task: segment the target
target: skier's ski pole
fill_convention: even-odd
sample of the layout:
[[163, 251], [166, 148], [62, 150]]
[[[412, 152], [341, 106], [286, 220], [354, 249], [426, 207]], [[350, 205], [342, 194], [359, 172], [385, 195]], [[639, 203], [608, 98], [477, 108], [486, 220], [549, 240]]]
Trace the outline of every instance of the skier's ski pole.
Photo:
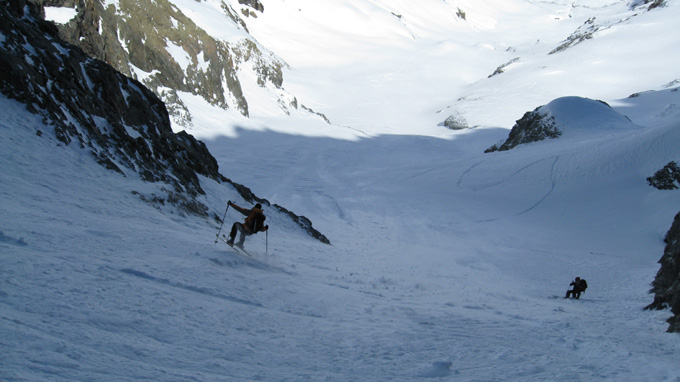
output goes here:
[[215, 244], [216, 244], [219, 238], [219, 235], [221, 231], [223, 225], [226, 218], [226, 217], [230, 203], [230, 199], [227, 204], [227, 206], [223, 217], [222, 222], [219, 229], [217, 235], [216, 233], [216, 237]]
[[268, 255], [268, 230], [267, 228], [266, 235], [266, 255]]

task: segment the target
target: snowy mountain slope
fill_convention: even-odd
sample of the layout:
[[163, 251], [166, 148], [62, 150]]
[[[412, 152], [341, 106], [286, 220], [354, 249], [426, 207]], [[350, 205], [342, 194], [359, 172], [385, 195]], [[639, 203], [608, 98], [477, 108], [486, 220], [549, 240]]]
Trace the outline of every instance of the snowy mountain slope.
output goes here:
[[189, 129], [193, 126], [194, 112], [183, 103], [183, 98], [195, 96], [203, 99], [217, 110], [229, 110], [233, 116], [249, 116], [251, 100], [256, 113], [264, 108], [270, 113], [281, 116], [293, 113], [307, 116], [311, 112], [298, 104], [295, 98], [282, 87], [282, 61], [250, 37], [241, 17], [256, 17], [256, 13], [245, 6], [214, 1], [205, 2], [187, 1], [96, 1], [75, 4], [71, 1], [52, 1], [45, 8], [46, 18], [56, 24], [61, 38], [79, 47], [91, 56], [107, 63], [122, 73], [140, 81], [165, 102], [176, 128]]
[[[657, 117], [659, 124], [594, 140], [589, 133], [569, 140], [540, 142], [503, 153], [482, 154], [489, 132], [481, 129], [451, 141], [420, 137], [381, 137], [357, 142], [287, 136], [270, 132], [240, 134], [232, 147], [242, 147], [249, 138], [282, 151], [265, 156], [261, 167], [251, 167], [272, 187], [281, 186], [265, 168], [284, 180], [306, 173], [289, 197], [316, 209], [335, 246], [317, 244], [270, 215], [269, 255], [264, 254], [264, 237], [249, 238], [246, 245], [255, 258], [244, 257], [220, 243], [213, 244], [215, 228], [196, 218], [181, 218], [149, 208], [127, 191], [131, 182], [142, 188], [152, 185], [116, 176], [76, 150], [53, 146], [27, 128], [41, 123], [14, 101], [3, 100], [2, 166], [3, 170], [2, 202], [2, 346], [6, 351], [1, 374], [4, 380], [133, 380], [144, 379], [201, 380], [419, 380], [425, 377], [462, 380], [673, 380], [680, 376], [676, 365], [677, 337], [664, 333], [666, 313], [640, 310], [650, 299], [646, 289], [656, 269], [664, 223], [673, 213], [665, 206], [679, 205], [678, 195], [649, 188], [636, 173], [644, 173], [678, 151], [668, 142], [677, 141], [678, 117]], [[588, 279], [591, 287], [580, 302], [557, 299], [575, 273]], [[223, 193], [207, 184], [208, 204], [218, 209]], [[295, 149], [307, 156], [282, 155], [284, 149]], [[278, 164], [283, 158], [300, 160], [295, 166]], [[677, 92], [667, 93], [666, 102], [677, 102]], [[400, 151], [399, 161], [386, 153]], [[227, 222], [240, 218], [230, 212]], [[625, 102], [645, 101], [643, 96]]]
[[[154, 40], [166, 41], [166, 48], [146, 46], [171, 61], [166, 65], [141, 60], [130, 67], [142, 81], [156, 89], [160, 77], [171, 79], [156, 90], [170, 106], [176, 130], [187, 129], [200, 135], [212, 128], [199, 121], [202, 108], [190, 105], [197, 94], [213, 105], [218, 98], [226, 113], [216, 107], [213, 113], [224, 114], [231, 123], [253, 127], [241, 117], [244, 112], [256, 126], [263, 124], [281, 131], [297, 131], [300, 124], [326, 130], [326, 117], [343, 136], [347, 127], [365, 133], [447, 135], [440, 123], [453, 114], [470, 126], [510, 127], [518, 115], [559, 97], [575, 95], [610, 101], [643, 90], [656, 89], [677, 79], [678, 56], [672, 53], [678, 44], [672, 21], [677, 18], [678, 7], [673, 4], [654, 5], [618, 0], [592, 2], [554, 1], [428, 1], [416, 3], [403, 1], [265, 1], [254, 7], [238, 1], [174, 1], [154, 8], [151, 25], [159, 25], [144, 33], [158, 33]], [[236, 85], [215, 94], [216, 60], [204, 42], [191, 42], [204, 34], [226, 51], [224, 60], [233, 61], [224, 81]], [[125, 16], [129, 5], [110, 2], [121, 26], [132, 16]], [[66, 17], [56, 16], [66, 8], [48, 8], [53, 20], [65, 25]], [[183, 66], [182, 75], [175, 79], [167, 66]], [[108, 11], [100, 11], [103, 26], [113, 23]], [[128, 47], [130, 61], [145, 57]], [[185, 18], [194, 22], [196, 28], [180, 27]], [[119, 37], [136, 41], [138, 34]], [[659, 60], [648, 59], [664, 51]], [[193, 72], [210, 77], [194, 78]], [[159, 15], [157, 9], [173, 9]], [[190, 85], [173, 86], [172, 82]]]
[[[217, 163], [204, 144], [184, 131], [173, 133], [166, 108], [162, 101], [140, 83], [123, 75], [107, 64], [88, 56], [79, 48], [61, 41], [56, 27], [41, 18], [42, 4], [30, 2], [0, 9], [6, 20], [0, 32], [3, 38], [0, 47], [0, 91], [10, 98], [26, 104], [28, 110], [42, 116], [44, 124], [51, 127], [60, 144], [80, 146], [87, 149], [100, 165], [125, 177], [130, 176], [163, 185], [156, 192], [149, 194], [132, 191], [141, 199], [157, 207], [169, 208], [176, 207], [178, 213], [220, 218], [196, 198], [205, 194], [198, 176], [204, 176], [237, 191], [244, 200], [270, 205], [268, 201], [254, 195], [247, 187], [234, 183], [220, 174]], [[306, 231], [326, 243], [324, 236], [312, 228], [310, 221], [274, 204], [275, 209], [288, 216]], [[42, 128], [36, 128], [35, 133], [42, 136]]]
[[[2, 253], [2, 326], [3, 367], [0, 373], [3, 380], [79, 379], [129, 380], [161, 377], [156, 372], [163, 352], [193, 352], [194, 344], [186, 348], [171, 338], [174, 330], [183, 337], [187, 328], [171, 317], [191, 309], [182, 302], [200, 305], [207, 300], [247, 307], [262, 306], [256, 289], [243, 293], [239, 292], [242, 274], [250, 268], [256, 277], [280, 277], [291, 273], [275, 263], [271, 265], [217, 248], [213, 243], [218, 226], [196, 217], [175, 215], [173, 208], [154, 210], [130, 192], [131, 188], [141, 193], [159, 192], [159, 185], [121, 176], [97, 164], [87, 151], [68, 146], [57, 146], [48, 126], [43, 127], [44, 134], [38, 137], [33, 130], [42, 124], [41, 119], [24, 110], [24, 106], [2, 97], [2, 165], [3, 169], [0, 246]], [[218, 210], [228, 197], [244, 205], [234, 190], [230, 196], [222, 186], [203, 177], [207, 194], [203, 202]], [[287, 240], [305, 241], [298, 228], [284, 216], [269, 209], [268, 222], [286, 234]], [[213, 374], [208, 370], [192, 371], [167, 364], [161, 367], [179, 379]], [[215, 315], [204, 319], [185, 317], [195, 325], [206, 327], [226, 326]], [[225, 271], [234, 275], [235, 291], [225, 292]], [[264, 237], [248, 240], [252, 251], [256, 242], [264, 253]], [[153, 359], [139, 358], [144, 351]], [[207, 341], [206, 337], [198, 335], [197, 341]], [[199, 280], [205, 278], [213, 280], [206, 284]], [[201, 256], [202, 247], [209, 251]], [[213, 272], [207, 277], [203, 271]]]
[[[567, 1], [496, 1], [474, 2], [457, 1], [397, 2], [366, 1], [318, 3], [306, 1], [286, 2], [264, 1], [265, 11], [256, 19], [246, 20], [252, 35], [288, 63], [291, 69], [284, 72], [286, 87], [304, 103], [328, 116], [334, 124], [351, 126], [368, 132], [445, 135], [437, 125], [451, 114], [461, 114], [471, 126], [510, 127], [522, 113], [559, 97], [575, 95], [609, 101], [646, 89], [658, 89], [677, 78], [678, 57], [673, 48], [679, 44], [672, 20], [677, 18], [678, 6], [673, 4], [647, 11], [645, 7], [632, 8], [627, 1], [577, 2]], [[550, 54], [584, 25], [593, 27], [589, 38], [558, 53]], [[516, 60], [504, 68], [504, 73], [488, 78], [498, 68]]]
[[[426, 379], [466, 381], [495, 380], [521, 381], [678, 380], [678, 336], [665, 333], [668, 311], [652, 312], [641, 310], [653, 298], [647, 293], [663, 249], [663, 237], [680, 205], [680, 195], [649, 188], [644, 179], [678, 156], [678, 90], [645, 92], [634, 98], [602, 97], [636, 125], [611, 130], [573, 125], [568, 137], [523, 145], [506, 152], [484, 154], [483, 150], [507, 136], [511, 123], [486, 125], [460, 132], [447, 132], [437, 125], [445, 114], [409, 106], [408, 98], [431, 93], [417, 84], [447, 83], [438, 74], [451, 63], [431, 60], [439, 55], [425, 51], [403, 69], [415, 79], [408, 86], [418, 92], [399, 100], [406, 83], [380, 76], [398, 73], [366, 60], [346, 67], [295, 69], [285, 75], [304, 90], [304, 95], [351, 122], [346, 128], [300, 118], [257, 116], [248, 119], [213, 109], [194, 97], [188, 97], [202, 118], [196, 128], [228, 175], [269, 199], [309, 216], [334, 245], [321, 245], [300, 232], [289, 221], [268, 211], [269, 237], [250, 237], [246, 243], [252, 259], [214, 241], [217, 224], [150, 208], [128, 191], [135, 188], [151, 194], [155, 186], [108, 172], [77, 149], [49, 145], [50, 136], [36, 137], [34, 128], [51, 131], [18, 103], [1, 98], [0, 137], [0, 259], [0, 380], [174, 380], [178, 381], [315, 380], [413, 381]], [[459, 90], [474, 89], [489, 108], [478, 118], [513, 120], [551, 100], [547, 90], [523, 93], [512, 87], [512, 66], [506, 72]], [[237, 198], [201, 178], [210, 212], [222, 214], [225, 198]], [[575, 275], [585, 277], [591, 286], [580, 301], [558, 299]], [[656, 78], [673, 74], [659, 58], [661, 69], [631, 80], [642, 85], [636, 91], [655, 88]], [[557, 3], [533, 2], [536, 7], [564, 17], [585, 10]], [[489, 75], [500, 64], [475, 61], [487, 53], [471, 56], [472, 78]], [[509, 3], [495, 21], [521, 20], [520, 2]], [[449, 104], [456, 96], [440, 91], [437, 103], [429, 96], [419, 105]], [[480, 12], [472, 32], [496, 26]], [[595, 2], [596, 11], [611, 6], [628, 13], [627, 3]], [[564, 80], [551, 91], [569, 96], [572, 83]], [[359, 105], [369, 95], [382, 95], [387, 102]], [[370, 90], [359, 72], [380, 80]], [[375, 9], [375, 3], [353, 2], [357, 9]], [[225, 227], [242, 218], [230, 210]], [[565, 37], [585, 20], [564, 26]], [[678, 8], [672, 4], [662, 10], [672, 17]], [[578, 108], [581, 122], [594, 116]], [[436, 70], [415, 70], [428, 61]], [[563, 53], [588, 47], [588, 40]], [[461, 7], [470, 20], [475, 9]], [[266, 15], [274, 3], [263, 2]], [[390, 46], [383, 53], [401, 54]], [[523, 96], [547, 99], [535, 103]], [[402, 32], [396, 40], [411, 38]]]

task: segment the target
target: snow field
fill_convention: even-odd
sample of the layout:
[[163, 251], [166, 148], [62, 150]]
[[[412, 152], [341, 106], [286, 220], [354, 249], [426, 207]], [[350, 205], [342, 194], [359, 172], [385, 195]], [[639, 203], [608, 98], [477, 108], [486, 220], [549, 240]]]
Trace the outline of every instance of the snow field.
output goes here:
[[[332, 247], [311, 241], [270, 213], [270, 255], [263, 254], [263, 237], [250, 237], [245, 244], [255, 258], [244, 257], [214, 239], [217, 224], [149, 208], [129, 192], [129, 188], [148, 193], [159, 187], [109, 173], [76, 148], [56, 146], [46, 127], [42, 137], [33, 136], [38, 121], [11, 101], [3, 100], [13, 118], [3, 125], [3, 154], [4, 179], [2, 213], [13, 225], [2, 227], [3, 273], [3, 348], [13, 349], [4, 362], [3, 379], [109, 380], [168, 379], [177, 380], [285, 380], [326, 379], [415, 380], [426, 377], [466, 380], [582, 380], [641, 379], [670, 380], [677, 378], [675, 337], [664, 333], [666, 312], [642, 312], [650, 297], [646, 292], [662, 248], [661, 237], [618, 237], [631, 213], [604, 197], [606, 189], [594, 187], [599, 196], [584, 186], [591, 178], [580, 179], [568, 173], [597, 174], [603, 184], [622, 178], [620, 168], [653, 160], [634, 157], [604, 172], [596, 169], [609, 158], [628, 152], [627, 139], [612, 135], [607, 151], [582, 149], [578, 136], [564, 142], [563, 176], [551, 175], [558, 141], [529, 145], [511, 153], [480, 154], [485, 144], [499, 133], [483, 129], [446, 140], [423, 137], [393, 136], [353, 141], [295, 137], [269, 132], [243, 132], [228, 146], [235, 158], [255, 142], [270, 148], [258, 166], [232, 166], [260, 174], [253, 186], [280, 196], [288, 207], [303, 207], [333, 242]], [[581, 301], [561, 300], [569, 280], [577, 273], [589, 280], [591, 287]], [[225, 198], [236, 198], [222, 187], [204, 180], [210, 210], [221, 216]], [[596, 216], [601, 203], [621, 225], [587, 235], [597, 224], [581, 227], [581, 223]], [[554, 217], [560, 206], [554, 200], [564, 184], [572, 198], [562, 202], [575, 214]], [[676, 129], [662, 128], [637, 132], [651, 146], [654, 139]], [[541, 181], [554, 178], [554, 189], [546, 199]], [[645, 186], [634, 190], [651, 198], [655, 192]], [[663, 232], [660, 223], [642, 232]], [[596, 197], [590, 203], [574, 191]], [[275, 166], [283, 156], [293, 162]], [[645, 150], [646, 154], [665, 155], [663, 151]], [[232, 211], [223, 230], [235, 219]], [[298, 155], [282, 155], [295, 148]], [[591, 216], [581, 210], [596, 209]], [[673, 194], [667, 202], [678, 203]]]
[[[428, 2], [437, 12], [405, 2], [333, 2], [331, 14], [315, 2], [263, 1], [266, 13], [248, 23], [251, 34], [291, 65], [284, 86], [304, 104], [330, 116], [333, 126], [298, 115], [286, 119], [261, 106], [249, 121], [234, 112], [213, 110], [200, 100], [182, 94], [196, 119], [193, 133], [206, 142], [226, 176], [253, 189], [256, 194], [310, 218], [333, 245], [316, 243], [270, 209], [269, 254], [264, 254], [265, 238], [259, 235], [246, 240], [249, 258], [214, 240], [219, 224], [214, 220], [183, 216], [169, 208], [154, 210], [130, 192], [152, 194], [162, 187], [106, 171], [77, 147], [58, 145], [49, 128], [14, 102], [1, 97], [0, 142], [0, 348], [0, 379], [9, 381], [140, 380], [204, 381], [373, 380], [540, 381], [679, 380], [677, 335], [664, 333], [669, 312], [642, 311], [653, 298], [647, 293], [663, 250], [663, 236], [680, 207], [679, 195], [650, 188], [644, 179], [678, 156], [678, 92], [669, 90], [623, 99], [629, 93], [660, 88], [674, 80], [679, 56], [669, 49], [678, 38], [666, 31], [679, 6], [672, 4], [662, 13], [644, 13], [558, 55], [546, 55], [592, 15], [616, 21], [633, 13], [623, 1], [539, 2], [456, 2], [471, 22], [458, 21], [449, 2]], [[561, 139], [529, 144], [508, 152], [484, 154], [483, 150], [507, 136], [509, 127], [524, 113], [564, 95], [605, 99], [636, 125], [623, 124], [615, 115], [616, 129], [573, 128]], [[210, 212], [221, 218], [228, 198], [244, 205], [230, 188], [202, 179]], [[437, 124], [458, 110], [478, 129], [450, 132]], [[575, 275], [588, 279], [590, 287], [579, 302], [561, 298]], [[501, 75], [487, 78], [499, 65], [522, 56]], [[217, 2], [182, 2], [182, 10], [201, 6], [214, 7]], [[578, 107], [582, 121], [604, 115]], [[223, 232], [242, 217], [229, 210]], [[262, 103], [268, 102], [262, 89], [250, 89]], [[654, 68], [643, 70], [655, 51]], [[216, 23], [214, 16], [202, 15], [204, 23]], [[237, 32], [222, 28], [224, 36]]]

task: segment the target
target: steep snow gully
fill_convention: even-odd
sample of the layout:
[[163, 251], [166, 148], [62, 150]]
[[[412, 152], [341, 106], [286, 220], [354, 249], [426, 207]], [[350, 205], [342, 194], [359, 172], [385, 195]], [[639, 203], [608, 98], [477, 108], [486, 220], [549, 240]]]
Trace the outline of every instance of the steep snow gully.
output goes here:
[[[180, 93], [195, 117], [193, 134], [204, 141], [226, 175], [264, 197], [310, 218], [333, 245], [321, 244], [273, 209], [266, 210], [270, 233], [247, 238], [248, 256], [214, 240], [227, 199], [247, 206], [233, 187], [199, 176], [210, 218], [188, 216], [168, 205], [148, 205], [136, 195], [159, 193], [164, 185], [109, 171], [78, 145], [60, 143], [52, 128], [18, 102], [0, 95], [0, 313], [0, 380], [7, 381], [536, 381], [678, 381], [680, 345], [677, 334], [666, 333], [669, 311], [643, 311], [653, 298], [648, 292], [664, 248], [663, 238], [680, 206], [680, 192], [655, 190], [644, 180], [671, 160], [680, 159], [680, 92], [677, 87], [678, 35], [673, 32], [680, 6], [672, 1], [654, 13], [622, 1], [426, 1], [430, 8], [405, 1], [332, 1], [336, 14], [348, 18], [333, 20], [316, 1], [262, 1], [264, 12], [246, 20], [253, 36], [292, 66], [285, 71], [286, 89], [336, 124], [305, 114], [282, 115], [276, 108], [254, 107], [251, 119]], [[560, 138], [522, 144], [508, 151], [484, 153], [485, 149], [506, 138], [514, 120], [544, 104], [564, 131]], [[609, 26], [558, 55], [547, 54], [594, 15]], [[588, 280], [590, 287], [579, 301], [561, 298], [576, 275]], [[464, 115], [472, 128], [453, 132], [439, 125], [450, 113]], [[219, 2], [174, 1], [181, 10], [200, 18], [199, 8]], [[496, 66], [522, 56], [501, 74], [488, 78]], [[381, 23], [357, 23], [359, 30], [346, 29], [346, 22], [376, 19]], [[608, 102], [614, 110], [590, 107], [596, 98]], [[224, 228], [244, 218], [230, 210]], [[259, 101], [272, 102], [260, 88]], [[466, 12], [467, 21], [456, 15], [456, 8]], [[462, 64], [451, 71], [453, 55]], [[217, 12], [204, 20], [223, 19]], [[646, 91], [625, 99], [630, 91]]]
[[[585, 133], [564, 141], [552, 140], [525, 145], [509, 152], [484, 154], [483, 149], [500, 137], [501, 131], [473, 131], [449, 140], [410, 136], [382, 137], [353, 141], [289, 136], [271, 132], [244, 132], [237, 137], [209, 142], [209, 146], [228, 148], [236, 159], [255, 143], [270, 148], [261, 158], [254, 187], [282, 197], [287, 205], [305, 206], [334, 245], [316, 243], [294, 227], [273, 223], [267, 256], [263, 237], [253, 236], [245, 243], [254, 256], [250, 259], [213, 240], [217, 227], [198, 218], [184, 217], [147, 207], [127, 190], [154, 186], [108, 172], [78, 149], [54, 146], [48, 134], [38, 137], [32, 131], [41, 122], [13, 101], [2, 101], [12, 117], [2, 123], [2, 276], [2, 347], [6, 350], [1, 373], [3, 380], [394, 380], [409, 381], [428, 377], [458, 380], [674, 380], [680, 377], [677, 336], [665, 333], [666, 312], [643, 311], [662, 246], [662, 235], [679, 197], [650, 188], [638, 174], [648, 174], [654, 163], [677, 151], [678, 121], [602, 135]], [[560, 298], [575, 275], [588, 279], [591, 286], [580, 301]], [[237, 196], [204, 179], [210, 207], [221, 211], [225, 199]], [[290, 163], [282, 167], [276, 158], [294, 148], [305, 155], [285, 156]], [[288, 182], [287, 172], [307, 174], [304, 183]], [[227, 224], [239, 217], [227, 215]]]

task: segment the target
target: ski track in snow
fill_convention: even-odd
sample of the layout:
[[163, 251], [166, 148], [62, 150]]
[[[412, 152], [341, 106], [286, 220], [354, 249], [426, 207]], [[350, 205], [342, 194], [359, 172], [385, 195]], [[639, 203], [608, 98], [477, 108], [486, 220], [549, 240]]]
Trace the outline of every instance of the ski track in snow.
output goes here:
[[545, 195], [542, 196], [535, 204], [523, 211], [518, 214], [519, 215], [526, 213], [532, 210], [538, 206], [540, 204], [554, 191], [556, 183], [555, 176], [554, 171], [555, 173], [555, 167], [559, 159], [559, 155], [557, 158], [556, 156], [554, 160], [552, 163], [550, 170], [550, 174], [551, 184], [550, 188]]

